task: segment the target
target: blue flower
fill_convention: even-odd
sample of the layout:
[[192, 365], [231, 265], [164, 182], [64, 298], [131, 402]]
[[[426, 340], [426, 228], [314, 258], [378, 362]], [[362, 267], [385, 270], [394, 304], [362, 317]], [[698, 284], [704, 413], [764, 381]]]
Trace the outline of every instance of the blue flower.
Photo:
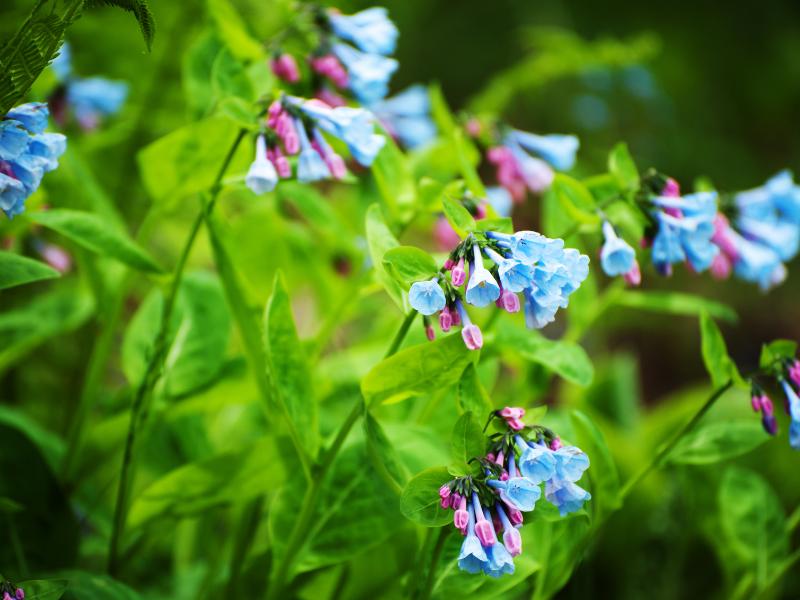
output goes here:
[[686, 257], [681, 241], [680, 234], [680, 220], [664, 213], [658, 213], [657, 217], [659, 224], [658, 230], [653, 240], [652, 249], [652, 259], [656, 267], [660, 269], [665, 266], [684, 261]]
[[607, 221], [603, 223], [603, 230], [605, 241], [600, 253], [602, 270], [609, 276], [616, 276], [623, 275], [633, 269], [635, 263], [636, 257], [634, 249], [624, 240], [617, 235], [612, 225]]
[[546, 499], [557, 507], [562, 517], [570, 513], [580, 510], [585, 502], [591, 499], [590, 493], [572, 482], [563, 480], [551, 480], [546, 483], [545, 488], [545, 495]]
[[374, 133], [374, 117], [368, 110], [346, 107], [329, 108], [320, 103], [296, 98], [291, 98], [292, 102], [301, 108], [304, 113], [311, 117], [319, 128], [344, 142], [355, 160], [365, 166], [370, 166], [386, 141], [384, 137]]
[[533, 276], [533, 267], [515, 258], [505, 258], [492, 249], [488, 247], [483, 250], [489, 258], [498, 266], [498, 272], [503, 289], [516, 293], [521, 292], [532, 284]]
[[408, 148], [414, 148], [422, 146], [435, 138], [437, 134], [437, 128], [430, 115], [430, 101], [427, 89], [421, 85], [414, 85], [393, 97], [373, 105], [370, 108], [391, 133], [400, 140], [402, 144]]
[[659, 211], [655, 213], [659, 223], [659, 229], [653, 241], [652, 258], [655, 265], [661, 272], [669, 272], [669, 265], [688, 260], [695, 271], [701, 272], [709, 267], [720, 250], [712, 241], [715, 229], [714, 221], [717, 211], [717, 192], [702, 192], [679, 197], [654, 197], [652, 202], [663, 209], [671, 209], [674, 214]]
[[247, 187], [255, 193], [260, 195], [272, 191], [276, 186], [278, 182], [278, 175], [274, 166], [267, 156], [266, 142], [263, 135], [259, 135], [256, 144], [256, 151], [255, 158], [250, 167], [245, 179]]
[[796, 255], [800, 246], [800, 228], [794, 223], [772, 219], [763, 221], [752, 218], [739, 218], [736, 223], [739, 229], [746, 238], [756, 241], [763, 245], [770, 247], [779, 257], [783, 261], [789, 261]]
[[72, 73], [71, 56], [71, 48], [70, 44], [65, 42], [61, 47], [58, 55], [50, 64], [50, 65], [59, 81], [64, 81], [68, 80]]
[[4, 173], [0, 172], [0, 208], [5, 212], [8, 217], [12, 217], [22, 212], [22, 208], [25, 200], [29, 194], [21, 182], [17, 179]]
[[553, 478], [556, 473], [556, 459], [553, 452], [549, 450], [546, 446], [539, 444], [529, 444], [522, 439], [520, 435], [515, 437], [516, 443], [521, 452], [519, 463], [519, 469], [523, 476], [537, 484]]
[[332, 51], [348, 70], [349, 86], [355, 97], [363, 104], [369, 105], [382, 99], [387, 95], [389, 80], [398, 67], [398, 62], [394, 59], [385, 57], [378, 54], [369, 54], [361, 52], [345, 44], [334, 44]]
[[555, 134], [547, 135], [538, 135], [518, 130], [513, 130], [510, 136], [520, 145], [530, 152], [537, 154], [556, 169], [562, 171], [570, 170], [574, 165], [577, 151], [580, 145], [577, 137], [572, 135]]
[[557, 304], [544, 305], [538, 302], [534, 297], [531, 288], [524, 291], [524, 314], [526, 327], [530, 329], [541, 329], [555, 320], [555, 315], [559, 307]]
[[553, 181], [554, 175], [553, 171], [549, 165], [541, 159], [531, 156], [526, 152], [522, 148], [513, 137], [506, 137], [503, 143], [510, 151], [515, 161], [520, 174], [526, 185], [533, 193], [540, 193], [547, 189]]
[[468, 507], [469, 518], [467, 528], [467, 533], [462, 544], [458, 559], [458, 565], [460, 569], [472, 574], [477, 573], [483, 570], [488, 561], [486, 553], [479, 539], [475, 534], [475, 517], [473, 508], [470, 504]]
[[574, 446], [564, 446], [553, 452], [556, 464], [555, 473], [555, 479], [573, 482], [578, 481], [582, 476], [584, 472], [590, 465], [588, 456], [581, 450]]
[[782, 217], [790, 220], [796, 224], [800, 225], [800, 187], [794, 183], [792, 175], [788, 170], [784, 170], [766, 182], [765, 187], [770, 196], [772, 202], [779, 212]]
[[[497, 578], [505, 574], [513, 574], [515, 569], [513, 558], [501, 541], [497, 541], [486, 548], [487, 561], [483, 566], [484, 573], [492, 577]], [[491, 516], [488, 510], [484, 508], [484, 516], [491, 527], [494, 534], [494, 527]]]
[[45, 172], [49, 172], [57, 168], [58, 164], [58, 159], [66, 150], [66, 137], [58, 133], [41, 133], [31, 137], [28, 150], [30, 155], [40, 158], [42, 166]]
[[332, 11], [328, 13], [330, 24], [335, 34], [339, 37], [353, 43], [364, 52], [388, 55], [394, 52], [398, 35], [398, 29], [388, 18], [386, 9], [382, 7], [375, 7], [350, 15], [342, 15]]
[[42, 133], [47, 125], [49, 113], [47, 105], [44, 103], [33, 102], [18, 106], [7, 113], [7, 117], [20, 122], [25, 129], [34, 134]]
[[72, 107], [78, 120], [83, 124], [89, 126], [95, 125], [102, 117], [114, 114], [120, 110], [128, 94], [128, 87], [126, 83], [99, 77], [80, 79], [74, 79], [69, 82], [67, 89], [67, 100]]
[[474, 259], [471, 263], [470, 272], [470, 277], [467, 285], [466, 296], [467, 302], [478, 307], [484, 307], [497, 300], [500, 295], [500, 288], [491, 273], [484, 267], [482, 258], [478, 244], [473, 245], [474, 255]]
[[737, 253], [734, 265], [734, 269], [737, 276], [746, 281], [756, 283], [764, 290], [768, 289], [777, 283], [776, 277], [781, 271], [783, 266], [777, 253], [767, 246], [745, 239], [732, 229], [727, 233], [735, 246]]
[[445, 294], [438, 282], [438, 277], [435, 277], [428, 281], [416, 282], [411, 286], [409, 293], [409, 301], [412, 307], [420, 313], [427, 316], [432, 315], [440, 311], [445, 307], [446, 301]]
[[297, 170], [297, 179], [304, 183], [322, 180], [330, 177], [330, 172], [323, 158], [313, 147], [310, 142], [304, 125], [301, 119], [295, 119], [294, 123], [299, 137], [301, 150], [298, 157]]
[[560, 239], [551, 239], [537, 232], [531, 231], [519, 231], [512, 235], [495, 232], [487, 232], [488, 237], [497, 240], [502, 245], [510, 249], [513, 257], [531, 263], [535, 263], [547, 258], [551, 258], [560, 255], [565, 243]]
[[512, 507], [524, 512], [528, 512], [533, 510], [541, 495], [541, 490], [538, 484], [525, 476], [521, 477], [511, 476], [507, 480], [503, 481], [497, 480], [487, 480], [488, 485], [499, 491], [500, 497], [505, 503]]
[[29, 133], [22, 128], [21, 123], [14, 120], [2, 120], [0, 123], [0, 160], [13, 160], [22, 154], [28, 147], [30, 137]]
[[510, 193], [504, 187], [498, 186], [486, 187], [486, 198], [488, 202], [494, 209], [500, 217], [507, 217], [511, 215], [513, 204], [513, 200]]
[[782, 380], [781, 382], [788, 401], [789, 410], [791, 421], [789, 432], [790, 446], [796, 450], [800, 450], [800, 399], [791, 386], [786, 380]]

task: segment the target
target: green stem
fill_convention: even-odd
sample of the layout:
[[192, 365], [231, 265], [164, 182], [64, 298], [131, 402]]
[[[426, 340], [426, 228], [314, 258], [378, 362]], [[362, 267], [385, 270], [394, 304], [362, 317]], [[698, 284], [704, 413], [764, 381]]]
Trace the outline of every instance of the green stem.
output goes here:
[[[267, 600], [275, 600], [282, 597], [286, 581], [292, 562], [304, 543], [312, 522], [316, 508], [318, 496], [328, 470], [347, 438], [352, 428], [364, 411], [364, 399], [360, 397], [340, 427], [334, 440], [328, 450], [324, 453], [311, 481], [307, 488], [300, 508], [287, 542], [285, 553], [276, 567], [267, 594]], [[412, 310], [406, 317], [399, 328], [386, 353], [384, 359], [396, 354], [418, 312]]]
[[692, 430], [720, 397], [732, 387], [733, 382], [729, 380], [726, 384], [715, 390], [700, 408], [684, 426], [673, 435], [666, 444], [663, 445], [648, 465], [626, 483], [621, 492], [621, 499], [624, 500], [635, 487], [649, 475], [651, 471], [661, 466], [662, 461], [669, 455], [676, 445], [686, 434]]
[[127, 502], [133, 474], [133, 454], [137, 432], [147, 413], [149, 396], [159, 380], [168, 347], [167, 337], [180, 283], [195, 241], [207, 214], [212, 211], [221, 188], [221, 181], [230, 164], [238, 146], [246, 134], [246, 130], [240, 130], [221, 167], [211, 187], [208, 200], [196, 216], [175, 268], [173, 278], [163, 306], [160, 326], [143, 379], [135, 391], [131, 409], [131, 417], [123, 456], [109, 548], [108, 565], [109, 574], [114, 575], [118, 569], [119, 548], [127, 515]]

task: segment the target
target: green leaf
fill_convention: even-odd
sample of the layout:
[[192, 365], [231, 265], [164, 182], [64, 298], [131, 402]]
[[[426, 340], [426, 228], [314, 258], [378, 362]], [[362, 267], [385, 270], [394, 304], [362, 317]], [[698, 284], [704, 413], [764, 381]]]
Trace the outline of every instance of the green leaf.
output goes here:
[[59, 600], [64, 594], [69, 586], [69, 582], [64, 580], [57, 580], [30, 580], [17, 583], [17, 586], [25, 591], [25, 600]]
[[400, 245], [385, 222], [380, 205], [372, 204], [367, 211], [366, 220], [366, 235], [371, 259], [376, 277], [383, 286], [389, 296], [405, 314], [409, 308], [405, 291], [399, 283], [385, 269], [383, 265], [383, 258], [388, 251]]
[[135, 269], [151, 273], [160, 273], [164, 271], [149, 254], [131, 239], [125, 232], [109, 226], [108, 221], [93, 213], [64, 209], [59, 209], [29, 214], [28, 218], [33, 222], [58, 232], [79, 245], [96, 254], [113, 258]]
[[608, 160], [608, 167], [609, 171], [615, 178], [619, 186], [626, 191], [634, 191], [638, 189], [639, 185], [639, 175], [638, 170], [630, 154], [627, 146], [623, 141], [614, 146], [609, 155]]
[[445, 467], [435, 467], [421, 472], [415, 476], [408, 482], [403, 490], [400, 501], [400, 510], [405, 517], [418, 524], [428, 527], [439, 527], [450, 523], [452, 519], [452, 512], [441, 507], [438, 489], [453, 478]]
[[212, 88], [216, 96], [220, 98], [234, 97], [249, 101], [255, 100], [256, 93], [243, 65], [231, 53], [227, 48], [223, 48], [216, 56], [212, 66], [211, 76], [212, 80]]
[[667, 457], [667, 463], [701, 465], [717, 463], [748, 453], [764, 443], [771, 438], [764, 431], [759, 421], [755, 419], [733, 421], [713, 422], [694, 430], [683, 437]]
[[495, 218], [487, 218], [476, 221], [476, 228], [480, 231], [492, 231], [511, 234], [514, 233], [513, 220], [509, 217], [499, 217]]
[[453, 143], [456, 150], [456, 155], [458, 160], [460, 171], [468, 189], [476, 198], [486, 198], [486, 192], [475, 166], [480, 156], [475, 149], [471, 141], [465, 138], [463, 131], [455, 128], [452, 132]]
[[762, 346], [759, 365], [763, 369], [769, 369], [781, 361], [794, 359], [797, 353], [797, 342], [790, 340], [776, 340]]
[[182, 80], [185, 98], [191, 114], [196, 119], [207, 116], [215, 100], [214, 87], [212, 80], [212, 71], [216, 58], [224, 48], [217, 35], [211, 30], [202, 35], [188, 47], [184, 54], [182, 64]]
[[511, 351], [527, 360], [540, 364], [567, 380], [578, 385], [585, 386], [590, 384], [594, 376], [594, 369], [591, 361], [583, 348], [579, 345], [571, 342], [550, 340], [533, 331], [522, 329], [515, 326], [504, 325], [498, 328], [495, 344], [500, 348]]
[[718, 494], [719, 516], [721, 526], [722, 542], [746, 564], [765, 575], [779, 567], [780, 562], [786, 555], [789, 543], [789, 538], [786, 526], [786, 519], [776, 493], [762, 477], [754, 472], [736, 467], [729, 467], [724, 473]]
[[585, 473], [584, 477], [588, 477], [591, 482], [591, 506], [597, 522], [602, 522], [608, 515], [621, 507], [622, 503], [620, 496], [620, 482], [618, 472], [607, 443], [603, 434], [591, 419], [581, 411], [576, 410], [571, 413], [570, 418], [576, 437], [575, 442], [590, 458], [591, 466]]
[[0, 251], [0, 289], [5, 289], [37, 281], [60, 277], [59, 272], [43, 263], [38, 261], [9, 252], [4, 252]]
[[85, 0], [85, 4], [87, 8], [103, 6], [110, 6], [119, 8], [131, 13], [135, 18], [140, 28], [144, 40], [149, 51], [155, 35], [155, 22], [146, 0]]
[[247, 30], [246, 24], [237, 12], [233, 5], [226, 0], [207, 0], [208, 13], [217, 30], [219, 36], [237, 59], [248, 61], [262, 60], [264, 56], [263, 46], [253, 38]]
[[476, 230], [476, 223], [474, 219], [467, 209], [459, 201], [444, 195], [442, 202], [444, 213], [448, 221], [453, 228], [462, 238], [468, 233]]
[[141, 596], [126, 585], [105, 575], [101, 575], [79, 571], [67, 571], [59, 574], [69, 579], [69, 586], [64, 596], [64, 600], [140, 600]]
[[457, 127], [456, 121], [449, 108], [445, 99], [440, 85], [436, 84], [429, 84], [429, 95], [431, 106], [431, 115], [441, 133], [446, 136], [451, 134]]
[[162, 519], [172, 519], [195, 518], [212, 509], [245, 503], [258, 496], [270, 493], [281, 484], [285, 476], [280, 449], [273, 438], [265, 438], [235, 451], [228, 452], [182, 466], [155, 480], [136, 498], [131, 507], [127, 525], [132, 528], [143, 527]]
[[697, 296], [678, 292], [633, 291], [625, 290], [618, 293], [614, 298], [614, 303], [621, 306], [663, 313], [691, 316], [697, 316], [705, 312], [715, 318], [730, 322], [736, 322], [738, 317], [735, 311], [725, 304]]
[[465, 367], [476, 355], [466, 348], [459, 333], [438, 338], [434, 341], [405, 349], [379, 363], [366, 375], [361, 384], [362, 392], [368, 403], [391, 402], [399, 401], [415, 395], [429, 393], [439, 389], [443, 389], [458, 382]]
[[474, 364], [468, 364], [458, 382], [458, 402], [462, 413], [471, 412], [479, 417], [488, 416], [493, 409], [492, 401], [480, 382], [477, 372]]
[[406, 286], [418, 281], [427, 280], [437, 276], [439, 270], [434, 260], [429, 253], [415, 247], [407, 246], [400, 246], [389, 250], [384, 254], [383, 261], [384, 268]]
[[306, 360], [306, 353], [297, 335], [288, 294], [282, 277], [279, 272], [275, 278], [273, 292], [265, 310], [264, 323], [266, 355], [280, 400], [302, 446], [312, 458], [316, 455], [319, 445], [317, 407], [311, 382], [311, 377]]
[[583, 184], [576, 180], [568, 176], [561, 173], [556, 173], [551, 188], [555, 196], [565, 211], [575, 220], [581, 223], [598, 223], [600, 219], [596, 212], [597, 208], [593, 196]]
[[414, 204], [416, 200], [416, 190], [413, 176], [406, 157], [389, 135], [384, 133], [386, 141], [373, 162], [371, 169], [381, 196], [392, 214], [397, 216], [404, 215]]
[[375, 470], [385, 478], [388, 476], [390, 485], [399, 491], [401, 486], [405, 484], [408, 478], [406, 471], [398, 456], [396, 451], [380, 424], [369, 411], [365, 410], [363, 426], [366, 439], [366, 449]]
[[475, 464], [469, 465], [470, 458], [481, 458], [485, 453], [487, 441], [482, 430], [482, 426], [472, 412], [466, 412], [456, 421], [451, 437], [451, 462], [449, 472], [465, 475], [475, 468]]
[[634, 206], [624, 201], [616, 201], [607, 206], [603, 209], [605, 214], [608, 219], [618, 230], [621, 235], [627, 239], [633, 241], [641, 240], [644, 234], [647, 222], [641, 211]]
[[[220, 167], [238, 135], [238, 131], [228, 118], [212, 117], [186, 126], [176, 130], [152, 143], [140, 151], [137, 157], [144, 185], [148, 193], [156, 203], [178, 200], [188, 195], [208, 190], [215, 181]], [[252, 158], [248, 149], [247, 158]]]
[[724, 339], [719, 329], [707, 311], [703, 311], [700, 317], [701, 339], [702, 354], [705, 366], [711, 378], [712, 383], [715, 388], [721, 387], [732, 380], [744, 384], [735, 364], [728, 354]]

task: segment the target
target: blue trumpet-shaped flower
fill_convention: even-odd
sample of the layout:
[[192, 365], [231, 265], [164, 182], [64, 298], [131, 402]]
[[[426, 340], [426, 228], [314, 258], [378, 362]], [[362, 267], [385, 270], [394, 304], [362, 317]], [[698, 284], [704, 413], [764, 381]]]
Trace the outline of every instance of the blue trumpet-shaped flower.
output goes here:
[[489, 480], [487, 483], [499, 492], [501, 499], [508, 505], [521, 511], [525, 512], [532, 511], [541, 495], [541, 490], [538, 483], [524, 476], [518, 476], [514, 458], [509, 456], [509, 477], [506, 481], [496, 480]]
[[415, 148], [423, 145], [434, 139], [437, 133], [437, 128], [430, 115], [431, 111], [430, 100], [427, 89], [421, 85], [415, 85], [394, 96], [381, 102], [374, 104], [370, 108], [392, 135], [400, 140], [402, 144], [408, 148]]
[[469, 516], [467, 528], [467, 533], [462, 544], [458, 559], [458, 565], [461, 570], [474, 574], [482, 571], [488, 562], [488, 558], [485, 550], [475, 533], [475, 515], [472, 505], [467, 508]]
[[520, 436], [516, 436], [516, 443], [521, 452], [519, 463], [519, 469], [522, 475], [537, 484], [550, 479], [554, 477], [556, 473], [556, 459], [553, 452], [545, 446], [541, 444], [529, 444], [523, 440]]
[[752, 218], [742, 217], [736, 223], [742, 234], [747, 238], [755, 241], [772, 249], [782, 261], [789, 261], [797, 255], [800, 244], [800, 227], [795, 223], [776, 219], [760, 220]]
[[383, 99], [387, 94], [389, 81], [399, 65], [396, 60], [376, 54], [368, 54], [355, 49], [345, 44], [334, 44], [332, 51], [346, 68], [348, 72], [349, 86], [355, 97], [363, 104], [368, 105]]
[[446, 301], [445, 295], [441, 287], [438, 282], [438, 277], [435, 277], [428, 281], [415, 282], [411, 287], [409, 291], [409, 301], [411, 306], [420, 313], [427, 316], [432, 315], [441, 310], [445, 307]]
[[545, 488], [545, 495], [546, 499], [557, 507], [562, 517], [570, 513], [580, 510], [585, 502], [591, 499], [591, 494], [571, 481], [559, 480], [551, 480], [546, 483]]
[[47, 125], [49, 113], [48, 106], [44, 103], [34, 102], [21, 105], [8, 112], [6, 118], [14, 120], [18, 122], [27, 130], [33, 134], [38, 134], [43, 132]]
[[578, 481], [589, 467], [590, 463], [588, 456], [581, 450], [574, 446], [564, 446], [553, 452], [555, 460], [555, 478], [561, 480], [573, 482]]
[[486, 187], [486, 199], [500, 217], [507, 217], [511, 215], [513, 204], [513, 198], [506, 188], [499, 186]]
[[571, 169], [574, 165], [578, 148], [580, 144], [577, 136], [559, 134], [539, 135], [518, 130], [513, 130], [510, 136], [521, 146], [528, 151], [536, 154], [549, 163], [557, 170], [564, 171]]
[[[515, 569], [513, 558], [501, 541], [497, 541], [486, 548], [487, 561], [483, 566], [484, 573], [492, 577], [497, 578], [505, 574], [513, 574]], [[491, 516], [488, 510], [484, 508], [484, 517], [489, 524], [492, 534], [496, 536]]]
[[634, 249], [624, 240], [617, 235], [612, 225], [607, 221], [603, 223], [603, 231], [605, 240], [600, 252], [601, 264], [604, 272], [611, 277], [623, 275], [627, 273], [634, 268], [636, 257]]
[[789, 430], [789, 438], [791, 447], [800, 451], [800, 399], [792, 387], [787, 381], [783, 380], [781, 383], [786, 394], [791, 422]]
[[260, 195], [272, 191], [276, 186], [278, 182], [278, 175], [274, 166], [267, 156], [267, 150], [265, 138], [262, 134], [257, 137], [255, 158], [250, 167], [245, 179], [247, 187], [255, 193]]
[[67, 89], [67, 99], [79, 121], [85, 124], [94, 124], [103, 117], [117, 113], [124, 103], [128, 93], [128, 86], [125, 82], [115, 81], [100, 77], [77, 79], [70, 82]]
[[351, 15], [344, 15], [331, 11], [328, 14], [331, 27], [337, 36], [354, 44], [364, 52], [388, 55], [394, 52], [398, 35], [398, 29], [388, 17], [386, 8], [380, 7], [373, 7]]
[[521, 292], [532, 284], [534, 272], [532, 266], [515, 258], [505, 258], [495, 251], [488, 247], [483, 250], [489, 258], [498, 266], [498, 272], [501, 282], [503, 288], [515, 293]]
[[471, 263], [470, 276], [467, 286], [466, 295], [467, 302], [475, 306], [482, 307], [486, 306], [497, 300], [500, 295], [500, 288], [492, 275], [484, 266], [479, 246], [476, 243], [473, 247], [474, 253], [474, 258]]
[[0, 123], [0, 160], [13, 160], [20, 156], [27, 148], [30, 140], [30, 134], [22, 127], [20, 122], [13, 120], [2, 120]]
[[301, 119], [295, 119], [295, 125], [300, 142], [300, 152], [297, 165], [297, 177], [300, 182], [312, 182], [330, 178], [330, 171], [323, 158], [313, 147], [310, 142], [304, 125]]
[[544, 161], [528, 154], [517, 142], [515, 138], [507, 137], [504, 141], [504, 145], [510, 150], [519, 172], [527, 187], [534, 193], [540, 193], [547, 189], [551, 184], [554, 178], [554, 173], [551, 167]]
[[533, 231], [519, 231], [512, 235], [493, 232], [486, 234], [491, 238], [496, 240], [502, 245], [509, 248], [514, 258], [532, 263], [536, 263], [547, 258], [553, 258], [560, 255], [565, 243], [560, 239], [552, 239]]

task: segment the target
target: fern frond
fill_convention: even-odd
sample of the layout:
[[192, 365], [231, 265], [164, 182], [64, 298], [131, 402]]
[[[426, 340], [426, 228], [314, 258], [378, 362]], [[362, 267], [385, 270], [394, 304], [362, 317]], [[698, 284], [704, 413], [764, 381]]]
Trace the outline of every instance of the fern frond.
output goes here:
[[120, 8], [133, 14], [137, 21], [148, 49], [150, 49], [155, 33], [155, 22], [146, 0], [85, 0], [85, 6], [88, 8], [94, 8], [106, 6], [111, 6]]

